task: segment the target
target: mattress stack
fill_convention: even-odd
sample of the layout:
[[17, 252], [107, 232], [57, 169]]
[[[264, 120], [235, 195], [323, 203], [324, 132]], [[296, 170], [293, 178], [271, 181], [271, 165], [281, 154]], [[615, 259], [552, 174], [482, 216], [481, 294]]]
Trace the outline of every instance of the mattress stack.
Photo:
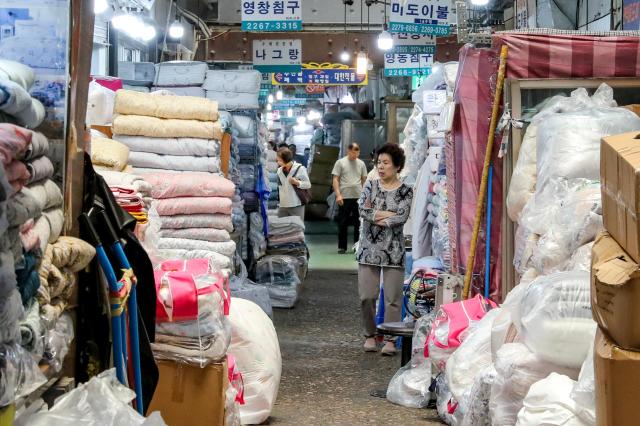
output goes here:
[[257, 110], [259, 107], [259, 93], [260, 89], [261, 75], [258, 71], [250, 70], [208, 70], [202, 87], [206, 92], [206, 97], [214, 101], [218, 102], [220, 109], [229, 111], [244, 110]]
[[202, 98], [184, 97], [154, 93], [150, 94], [121, 90], [116, 95], [113, 131], [115, 139], [130, 149], [128, 162], [134, 174], [141, 175], [151, 186], [151, 196], [160, 221], [160, 229], [156, 246], [164, 258], [179, 259], [205, 257], [211, 259], [213, 264], [222, 269], [231, 267], [236, 247], [229, 234], [233, 229], [231, 217], [235, 185], [218, 174], [220, 165], [219, 152], [219, 142], [223, 132], [228, 126], [218, 114], [216, 103]]
[[193, 61], [172, 61], [160, 63], [155, 66], [155, 78], [151, 91], [168, 90], [179, 96], [187, 96], [205, 98], [205, 89], [202, 87], [205, 82], [205, 77], [208, 67], [206, 63]]
[[122, 79], [123, 87], [124, 89], [146, 93], [150, 92], [155, 80], [156, 73], [156, 69], [154, 64], [150, 62], [132, 62], [118, 61], [118, 77]]
[[20, 63], [7, 60], [0, 60], [0, 122], [13, 123], [26, 128], [33, 129], [39, 126], [45, 118], [45, 109], [42, 103], [36, 99], [32, 98], [29, 91], [33, 86], [35, 82], [35, 75], [32, 69]]

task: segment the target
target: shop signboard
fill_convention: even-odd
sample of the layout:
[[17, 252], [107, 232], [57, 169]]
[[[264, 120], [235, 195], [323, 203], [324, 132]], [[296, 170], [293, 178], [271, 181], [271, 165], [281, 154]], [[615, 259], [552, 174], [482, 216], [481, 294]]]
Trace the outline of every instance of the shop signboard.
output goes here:
[[391, 12], [389, 26], [390, 33], [401, 33], [420, 34], [436, 36], [446, 36], [450, 34], [450, 28], [449, 23], [452, 16], [452, 2], [449, 0], [391, 0]]
[[272, 83], [275, 85], [306, 85], [329, 86], [352, 85], [367, 85], [368, 81], [367, 75], [359, 75], [355, 68], [347, 68], [343, 69], [337, 68], [303, 68], [300, 73], [279, 72], [272, 75]]
[[290, 108], [294, 106], [298, 106], [305, 105], [306, 103], [306, 99], [281, 99], [283, 100], [278, 100], [273, 104], [273, 108], [277, 110], [280, 110]]
[[403, 54], [387, 53], [385, 56], [385, 64], [384, 75], [390, 77], [403, 76], [426, 75], [431, 74], [431, 68], [433, 64], [433, 55], [429, 54]]
[[300, 39], [288, 39], [284, 40], [253, 40], [253, 68], [263, 73], [280, 72], [297, 72], [301, 71], [302, 44]]
[[412, 77], [412, 90], [416, 91], [427, 77], [427, 75], [415, 75], [413, 76]]
[[436, 51], [436, 40], [434, 36], [419, 34], [393, 33], [392, 35], [394, 43], [392, 53], [405, 54], [429, 54], [434, 55]]
[[622, 30], [640, 30], [640, 0], [623, 0], [623, 17]]
[[242, 22], [241, 27], [243, 31], [256, 32], [277, 32], [302, 31], [302, 0], [241, 0], [242, 11]]
[[261, 73], [261, 81], [260, 88], [268, 90], [272, 88], [271, 77], [271, 73]]
[[295, 97], [299, 99], [323, 99], [324, 97], [324, 93], [313, 93], [295, 92]]

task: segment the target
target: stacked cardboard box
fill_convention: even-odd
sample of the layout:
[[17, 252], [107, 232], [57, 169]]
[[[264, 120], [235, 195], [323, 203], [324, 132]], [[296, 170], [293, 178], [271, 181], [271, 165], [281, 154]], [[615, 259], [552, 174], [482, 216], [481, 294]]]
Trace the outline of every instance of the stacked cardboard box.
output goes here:
[[591, 301], [593, 316], [599, 327], [596, 337], [594, 356], [596, 387], [596, 416], [598, 425], [637, 425], [637, 401], [640, 397], [640, 230], [639, 222], [640, 208], [640, 131], [603, 138], [601, 149], [601, 174], [603, 217], [606, 230], [597, 239], [593, 247], [592, 258]]

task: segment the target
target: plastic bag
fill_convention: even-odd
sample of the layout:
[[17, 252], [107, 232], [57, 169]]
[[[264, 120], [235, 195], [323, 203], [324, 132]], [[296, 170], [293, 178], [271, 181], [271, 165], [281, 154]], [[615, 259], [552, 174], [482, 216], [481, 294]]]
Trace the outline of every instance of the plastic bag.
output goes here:
[[573, 388], [571, 394], [571, 398], [577, 403], [577, 415], [584, 421], [589, 424], [595, 425], [596, 420], [595, 415], [595, 387], [594, 354], [594, 342], [592, 341], [589, 351], [581, 368], [577, 382]]
[[115, 101], [115, 92], [101, 85], [94, 81], [89, 82], [87, 111], [86, 116], [86, 121], [88, 125], [107, 125], [111, 123], [113, 118], [113, 113]]
[[230, 317], [232, 332], [232, 338], [229, 353], [234, 356], [238, 367], [243, 376], [245, 392], [244, 396], [245, 404], [240, 407], [240, 416], [242, 424], [260, 424], [269, 418], [278, 393], [282, 366], [282, 362], [278, 338], [272, 322], [256, 304], [247, 300], [232, 298]]
[[11, 404], [17, 399], [28, 395], [48, 381], [42, 373], [30, 352], [29, 352], [17, 344], [0, 344], [0, 406], [5, 406]]
[[70, 425], [133, 426], [141, 425], [148, 426], [166, 426], [159, 413], [155, 411], [146, 419], [136, 412], [129, 404], [135, 397], [135, 392], [118, 382], [115, 373], [115, 368], [101, 373], [89, 381], [57, 399], [51, 409], [33, 413], [26, 413], [17, 417], [14, 426], [66, 426]]
[[586, 426], [590, 423], [586, 423], [576, 416], [577, 407], [575, 402], [569, 396], [575, 382], [567, 376], [551, 373], [549, 376], [533, 384], [530, 389], [523, 402], [523, 408], [519, 411], [516, 424], [519, 426], [532, 426], [547, 425], [551, 426], [555, 425], [560, 426]]
[[516, 165], [513, 171], [506, 200], [507, 212], [512, 221], [517, 222], [525, 205], [535, 192], [536, 184], [536, 148], [537, 124], [530, 124], [527, 128], [521, 144]]
[[[0, 297], [0, 342], [4, 343], [21, 342], [20, 321], [25, 313], [20, 294], [16, 288], [14, 287], [9, 293], [7, 297]], [[0, 259], [0, 265], [3, 265], [2, 259]], [[11, 264], [13, 271], [13, 261]]]
[[494, 366], [492, 363], [475, 376], [475, 378], [465, 402], [465, 407], [461, 407], [463, 412], [462, 426], [491, 426], [489, 410], [489, 404], [491, 392], [491, 387], [495, 380], [497, 374]]
[[448, 387], [444, 373], [438, 375], [435, 381], [436, 397], [436, 407], [438, 415], [446, 424], [451, 425], [459, 424], [462, 419], [462, 414], [458, 409], [458, 403], [452, 400], [452, 395]]
[[292, 308], [298, 300], [300, 282], [297, 269], [298, 264], [297, 259], [291, 256], [283, 255], [269, 255], [258, 260], [256, 267], [256, 282], [265, 285], [268, 289], [273, 307]]
[[590, 343], [593, 342], [596, 325], [592, 318], [590, 295], [590, 274], [584, 270], [558, 273], [539, 277], [527, 286], [518, 308], [514, 311], [513, 319], [525, 344], [541, 359], [572, 368], [580, 368], [588, 352]]
[[530, 388], [533, 384], [543, 379], [553, 372], [566, 375], [572, 378], [576, 378], [578, 373], [576, 369], [566, 368], [540, 359], [534, 354], [523, 343], [506, 343], [498, 351], [494, 364], [496, 371], [496, 377], [491, 389], [489, 408], [492, 425], [497, 426], [515, 425], [518, 413], [522, 407], [522, 403]]
[[74, 325], [70, 313], [63, 313], [57, 320], [53, 329], [46, 332], [45, 339], [45, 349], [43, 357], [43, 361], [50, 365], [50, 368], [56, 373], [61, 371], [64, 359], [68, 353], [70, 345], [74, 338]]

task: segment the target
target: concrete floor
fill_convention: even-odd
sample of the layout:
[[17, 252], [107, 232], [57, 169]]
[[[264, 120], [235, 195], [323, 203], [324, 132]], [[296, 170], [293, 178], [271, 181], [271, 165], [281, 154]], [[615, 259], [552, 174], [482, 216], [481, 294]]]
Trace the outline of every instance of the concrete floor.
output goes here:
[[307, 240], [311, 251], [310, 272], [304, 283], [300, 301], [293, 310], [275, 310], [275, 325], [278, 333], [283, 359], [283, 369], [279, 393], [269, 425], [440, 425], [435, 410], [410, 409], [394, 405], [383, 399], [370, 396], [370, 390], [384, 389], [399, 367], [400, 357], [383, 357], [378, 353], [366, 353], [362, 350], [363, 338], [360, 329], [357, 288], [357, 268], [353, 255], [338, 255], [336, 235], [332, 224], [326, 223], [311, 223], [307, 228]]

